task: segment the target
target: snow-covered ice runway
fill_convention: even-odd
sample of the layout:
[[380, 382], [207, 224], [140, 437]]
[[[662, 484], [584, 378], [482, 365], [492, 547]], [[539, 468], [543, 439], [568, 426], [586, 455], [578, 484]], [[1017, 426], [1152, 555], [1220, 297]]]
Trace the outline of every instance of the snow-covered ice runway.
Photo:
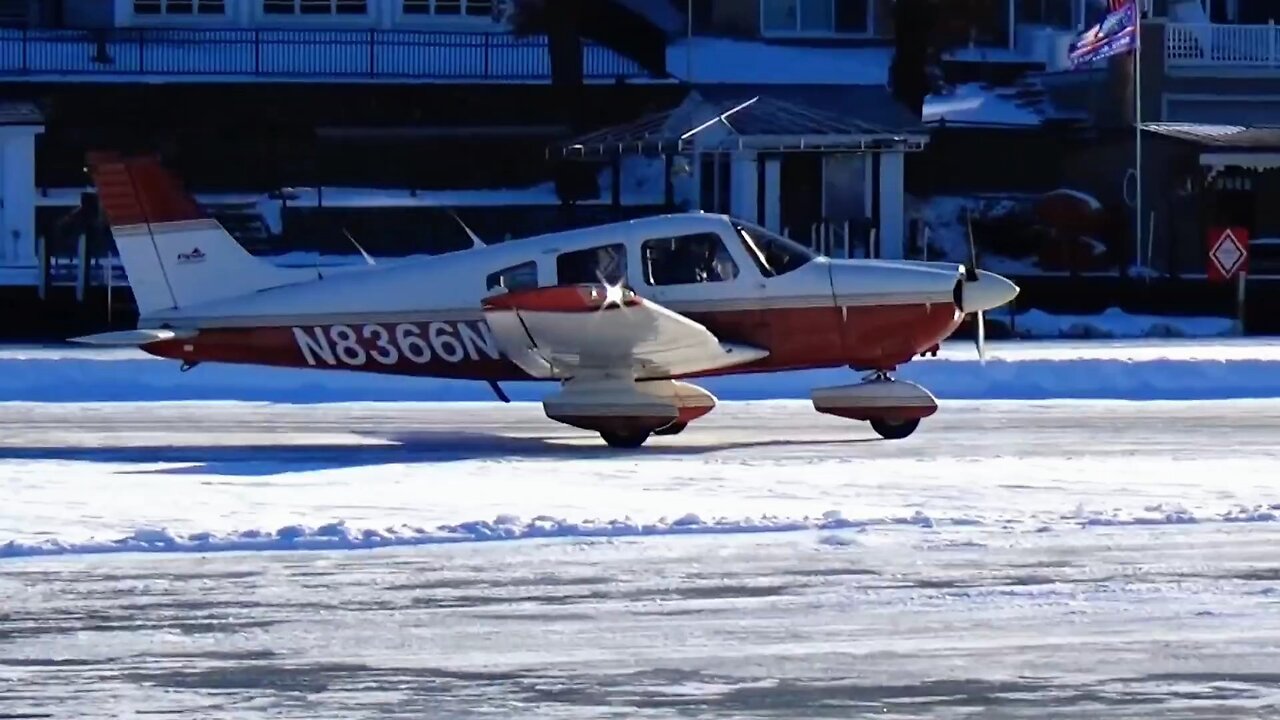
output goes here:
[[685, 432], [630, 453], [609, 451], [594, 436], [549, 422], [536, 404], [261, 404], [257, 403], [5, 404], [0, 429], [0, 716], [119, 717], [146, 710], [181, 717], [1026, 717], [1242, 717], [1280, 702], [1280, 483], [1280, 401], [951, 401], [906, 442], [877, 441], [865, 426], [815, 414], [805, 402], [727, 403]]

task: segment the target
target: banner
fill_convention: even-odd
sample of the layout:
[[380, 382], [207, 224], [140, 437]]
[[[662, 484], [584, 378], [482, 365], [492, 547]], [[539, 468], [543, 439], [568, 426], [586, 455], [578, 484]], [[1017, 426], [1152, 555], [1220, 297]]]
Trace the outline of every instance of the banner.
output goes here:
[[1081, 34], [1073, 44], [1069, 53], [1069, 59], [1073, 68], [1077, 66], [1128, 52], [1136, 48], [1137, 38], [1137, 0], [1112, 0], [1111, 7], [1124, 3], [1117, 9], [1112, 11], [1098, 24]]

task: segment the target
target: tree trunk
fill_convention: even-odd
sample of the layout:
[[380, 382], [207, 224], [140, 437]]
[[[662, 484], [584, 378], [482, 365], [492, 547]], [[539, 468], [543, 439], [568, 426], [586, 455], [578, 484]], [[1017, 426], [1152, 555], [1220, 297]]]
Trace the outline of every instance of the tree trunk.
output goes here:
[[934, 29], [937, 18], [937, 9], [934, 0], [896, 0], [894, 4], [895, 39], [895, 53], [891, 64], [889, 81], [894, 97], [912, 112], [915, 117], [922, 117], [925, 97], [929, 94], [930, 86], [929, 68]]
[[583, 13], [582, 0], [546, 0], [545, 16], [552, 86], [566, 122], [576, 133], [582, 131], [584, 72], [581, 21]]

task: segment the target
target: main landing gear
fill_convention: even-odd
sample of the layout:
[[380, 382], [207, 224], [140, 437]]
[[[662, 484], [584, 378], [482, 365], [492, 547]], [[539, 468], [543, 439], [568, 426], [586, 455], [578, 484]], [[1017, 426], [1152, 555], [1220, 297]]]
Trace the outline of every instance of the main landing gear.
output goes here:
[[856, 384], [814, 389], [811, 394], [815, 410], [822, 413], [849, 419], [869, 422], [873, 430], [883, 438], [893, 440], [903, 439], [914, 433], [922, 419], [936, 413], [938, 406], [936, 400], [929, 391], [913, 382], [893, 379], [886, 371], [873, 371]]
[[[667, 380], [641, 382], [606, 378], [597, 381], [571, 380], [563, 384], [560, 391], [544, 399], [544, 409], [549, 418], [568, 425], [597, 432], [608, 447], [634, 450], [645, 444], [651, 436], [670, 436], [683, 432], [691, 422], [711, 411], [716, 405], [715, 397], [703, 389], [683, 382]], [[849, 385], [814, 389], [811, 394], [814, 408], [821, 413], [867, 422], [882, 438], [894, 440], [906, 438], [914, 433], [922, 419], [937, 411], [937, 402], [930, 392], [913, 382], [893, 379], [887, 371], [875, 371], [864, 376], [860, 382]]]
[[650, 432], [638, 431], [600, 431], [601, 437], [609, 447], [624, 449], [633, 449], [642, 446], [650, 436], [670, 436], [679, 434], [688, 427], [688, 422], [677, 420]]

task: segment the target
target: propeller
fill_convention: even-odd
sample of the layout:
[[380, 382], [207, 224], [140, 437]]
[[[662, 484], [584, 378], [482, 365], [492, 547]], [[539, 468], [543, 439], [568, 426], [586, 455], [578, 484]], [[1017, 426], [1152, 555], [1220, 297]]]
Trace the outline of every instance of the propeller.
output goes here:
[[[966, 221], [969, 249], [969, 258], [964, 268], [966, 283], [975, 283], [979, 281], [979, 276], [977, 266], [977, 252], [973, 233], [970, 213], [966, 212]], [[985, 326], [984, 315], [983, 311], [974, 312], [976, 325], [975, 344], [981, 365], [985, 365], [986, 358], [985, 349]]]

